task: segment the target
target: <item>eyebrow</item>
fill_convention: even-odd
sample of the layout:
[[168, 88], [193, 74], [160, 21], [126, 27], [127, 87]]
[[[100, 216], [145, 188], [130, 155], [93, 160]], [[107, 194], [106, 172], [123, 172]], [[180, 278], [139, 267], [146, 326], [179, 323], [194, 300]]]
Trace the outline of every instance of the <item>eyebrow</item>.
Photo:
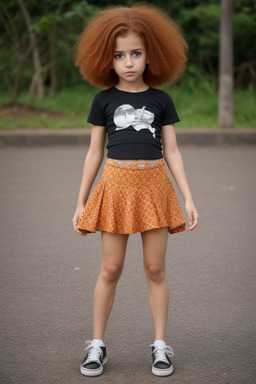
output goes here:
[[[132, 52], [141, 50], [142, 52], [143, 50], [143, 48], [137, 48], [130, 51], [132, 51]], [[125, 51], [122, 51], [116, 50], [115, 53], [122, 53]]]

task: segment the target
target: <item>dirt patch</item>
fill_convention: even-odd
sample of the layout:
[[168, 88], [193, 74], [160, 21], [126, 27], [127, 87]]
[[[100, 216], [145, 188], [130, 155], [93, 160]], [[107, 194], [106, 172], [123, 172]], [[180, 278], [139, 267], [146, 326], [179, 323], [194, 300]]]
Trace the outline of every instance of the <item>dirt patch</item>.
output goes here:
[[5, 103], [1, 105], [0, 106], [0, 117], [7, 117], [15, 119], [18, 118], [26, 118], [30, 116], [43, 116], [47, 117], [58, 118], [63, 116], [63, 114], [59, 112], [55, 112], [47, 109], [39, 108], [36, 107], [32, 105], [19, 104]]

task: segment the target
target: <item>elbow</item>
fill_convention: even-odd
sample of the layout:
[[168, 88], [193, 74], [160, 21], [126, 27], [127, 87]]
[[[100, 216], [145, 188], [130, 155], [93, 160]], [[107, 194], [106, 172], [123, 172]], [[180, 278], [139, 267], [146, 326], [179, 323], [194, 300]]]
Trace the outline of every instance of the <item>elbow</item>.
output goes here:
[[165, 150], [163, 150], [163, 157], [166, 162], [168, 161], [169, 155], [168, 157], [169, 153], [169, 152]]
[[97, 149], [89, 148], [86, 158], [87, 158], [91, 161], [89, 162], [96, 162], [101, 164], [103, 160], [104, 156], [104, 149], [101, 150]]
[[178, 146], [175, 146], [171, 147], [167, 149], [168, 148], [163, 148], [163, 156], [165, 157], [174, 156], [180, 153]]
[[166, 161], [171, 159], [175, 154], [176, 153], [175, 151], [167, 150], [163, 150], [163, 156]]
[[181, 156], [180, 152], [178, 148], [174, 148], [176, 149], [163, 150], [163, 154], [164, 160], [165, 160], [167, 164], [172, 164], [178, 160]]
[[166, 151], [163, 147], [163, 156], [165, 160], [167, 156], [168, 155], [168, 151]]

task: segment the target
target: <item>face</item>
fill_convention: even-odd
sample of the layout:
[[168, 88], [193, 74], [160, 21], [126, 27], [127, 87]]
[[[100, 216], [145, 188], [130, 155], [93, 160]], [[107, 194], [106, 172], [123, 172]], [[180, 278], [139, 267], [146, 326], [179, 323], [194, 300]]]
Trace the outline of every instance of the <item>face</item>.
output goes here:
[[145, 45], [143, 39], [133, 32], [130, 32], [124, 35], [117, 37], [114, 55], [113, 64], [113, 68], [115, 71], [119, 78], [119, 83], [138, 83], [143, 82], [143, 74], [147, 62]]

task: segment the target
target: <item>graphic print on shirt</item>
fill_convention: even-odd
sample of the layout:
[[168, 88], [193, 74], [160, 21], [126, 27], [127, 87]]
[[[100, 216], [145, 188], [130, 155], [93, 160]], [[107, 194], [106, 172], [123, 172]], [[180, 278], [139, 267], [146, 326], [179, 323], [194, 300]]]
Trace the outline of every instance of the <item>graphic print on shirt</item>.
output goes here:
[[116, 126], [116, 130], [120, 130], [125, 129], [131, 126], [137, 131], [139, 131], [142, 129], [148, 129], [152, 133], [154, 138], [156, 137], [155, 133], [156, 129], [150, 125], [154, 122], [154, 113], [146, 110], [146, 106], [140, 109], [136, 109], [132, 106], [128, 104], [123, 104], [115, 110], [113, 119]]

